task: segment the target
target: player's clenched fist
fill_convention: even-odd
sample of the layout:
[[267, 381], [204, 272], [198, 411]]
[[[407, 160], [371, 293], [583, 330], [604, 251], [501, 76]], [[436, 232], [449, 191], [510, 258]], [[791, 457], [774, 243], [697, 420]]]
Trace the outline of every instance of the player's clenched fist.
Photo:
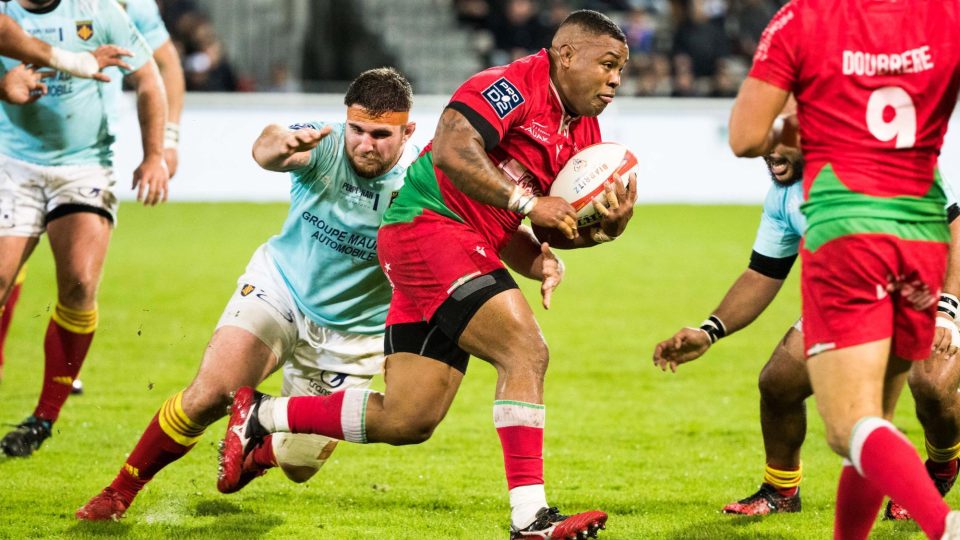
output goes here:
[[537, 198], [535, 204], [527, 216], [533, 224], [538, 226], [559, 229], [566, 238], [571, 240], [578, 237], [576, 212], [567, 201], [559, 197], [546, 196]]

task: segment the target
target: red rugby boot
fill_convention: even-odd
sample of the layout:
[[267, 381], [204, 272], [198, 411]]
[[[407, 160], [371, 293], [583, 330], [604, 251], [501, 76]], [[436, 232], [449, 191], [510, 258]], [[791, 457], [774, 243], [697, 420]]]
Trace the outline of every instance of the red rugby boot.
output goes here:
[[784, 496], [772, 485], [763, 483], [755, 494], [725, 506], [722, 511], [727, 514], [750, 515], [766, 515], [776, 513], [792, 513], [801, 511], [801, 500], [799, 490], [792, 496]]
[[256, 417], [262, 395], [249, 387], [242, 387], [236, 391], [224, 439], [220, 442], [219, 463], [217, 487], [221, 493], [232, 493], [240, 489], [261, 473], [251, 476], [245, 465], [253, 450], [267, 434]]
[[121, 496], [119, 492], [110, 487], [106, 487], [103, 491], [94, 497], [89, 501], [75, 513], [75, 517], [80, 520], [87, 521], [94, 521], [117, 520], [123, 517], [125, 512], [131, 503]]
[[511, 526], [511, 540], [533, 539], [544, 540], [583, 540], [589, 538], [596, 538], [599, 530], [605, 529], [607, 514], [599, 510], [589, 511], [569, 516], [561, 515], [556, 507], [539, 509], [533, 523], [522, 529]]

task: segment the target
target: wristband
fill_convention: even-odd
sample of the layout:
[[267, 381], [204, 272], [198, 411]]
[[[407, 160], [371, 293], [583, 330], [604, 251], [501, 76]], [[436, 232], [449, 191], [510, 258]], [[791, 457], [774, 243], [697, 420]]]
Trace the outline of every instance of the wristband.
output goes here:
[[715, 315], [712, 315], [703, 322], [699, 328], [708, 334], [712, 344], [726, 336], [726, 331], [724, 323]]
[[518, 185], [514, 187], [509, 200], [507, 209], [521, 214], [525, 216], [530, 213], [536, 204], [537, 200], [537, 197], [527, 192]]
[[168, 122], [165, 124], [164, 137], [164, 149], [177, 149], [179, 143], [180, 129], [179, 125], [173, 122]]
[[84, 78], [91, 78], [100, 70], [99, 63], [92, 53], [88, 52], [77, 53], [52, 46], [49, 62], [50, 66], [60, 71], [66, 72], [72, 75]]
[[936, 327], [945, 328], [951, 332], [951, 345], [954, 347], [960, 347], [960, 331], [955, 323], [947, 320], [941, 317], [936, 317]]
[[941, 293], [937, 309], [937, 311], [946, 314], [953, 320], [957, 319], [958, 309], [960, 306], [960, 300], [957, 296], [947, 293]]
[[610, 236], [605, 233], [600, 226], [595, 226], [591, 231], [591, 237], [594, 242], [598, 244], [609, 242], [616, 240], [619, 236]]

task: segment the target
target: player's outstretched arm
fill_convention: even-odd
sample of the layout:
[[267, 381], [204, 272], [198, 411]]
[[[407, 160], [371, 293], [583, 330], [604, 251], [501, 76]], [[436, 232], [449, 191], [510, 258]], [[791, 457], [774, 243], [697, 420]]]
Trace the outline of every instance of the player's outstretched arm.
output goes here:
[[320, 130], [309, 127], [303, 127], [294, 130], [275, 124], [267, 126], [254, 143], [252, 151], [253, 158], [263, 169], [276, 172], [287, 172], [304, 167], [310, 163], [312, 150], [333, 130], [329, 125]]
[[502, 259], [511, 269], [529, 279], [541, 282], [541, 290], [542, 304], [545, 309], [549, 309], [553, 291], [557, 288], [563, 279], [564, 271], [564, 264], [551, 250], [549, 244], [540, 242], [529, 227], [521, 225], [500, 253]]
[[157, 64], [166, 94], [167, 104], [167, 118], [164, 135], [164, 158], [167, 165], [170, 178], [172, 179], [176, 173], [178, 166], [178, 149], [180, 129], [180, 122], [184, 99], [185, 89], [185, 79], [179, 55], [172, 41], [168, 40], [154, 51], [153, 57]]
[[47, 87], [42, 81], [42, 76], [37, 70], [24, 64], [20, 64], [9, 71], [0, 79], [0, 100], [17, 105], [22, 105], [34, 102], [47, 92]]
[[109, 78], [99, 71], [105, 67], [114, 66], [128, 67], [121, 58], [132, 55], [128, 50], [112, 45], [103, 45], [93, 52], [73, 52], [58, 48], [30, 36], [11, 18], [0, 14], [0, 55], [18, 59], [28, 64], [54, 68], [78, 77], [87, 78], [94, 78], [103, 82], [109, 82]]
[[448, 107], [443, 113], [437, 127], [433, 143], [433, 154], [434, 164], [447, 175], [459, 190], [479, 202], [500, 208], [508, 209], [525, 215], [537, 226], [559, 229], [569, 240], [577, 237], [576, 214], [571, 205], [560, 197], [537, 197], [523, 192], [520, 187], [503, 176], [486, 154], [482, 137], [461, 113]]
[[731, 287], [711, 317], [699, 328], [683, 328], [672, 337], [659, 343], [655, 348], [653, 355], [654, 364], [664, 371], [669, 367], [674, 373], [678, 365], [694, 360], [706, 353], [712, 343], [721, 337], [734, 333], [752, 323], [766, 308], [779, 292], [784, 280], [771, 278], [751, 269], [747, 269]]
[[778, 116], [784, 108], [789, 96], [788, 92], [767, 82], [751, 77], [747, 77], [740, 88], [732, 109], [729, 124], [729, 145], [737, 157], [755, 157], [767, 155], [781, 142], [794, 142], [795, 116], [790, 117], [789, 128], [785, 133], [784, 128], [787, 124], [782, 120], [777, 122]]
[[137, 200], [142, 202], [147, 206], [152, 206], [167, 200], [169, 175], [163, 157], [163, 146], [164, 126], [166, 118], [166, 100], [163, 86], [155, 62], [151, 59], [137, 70], [129, 75], [128, 79], [136, 89], [138, 118], [140, 126], [143, 151], [143, 160], [134, 173], [133, 188], [137, 188]]

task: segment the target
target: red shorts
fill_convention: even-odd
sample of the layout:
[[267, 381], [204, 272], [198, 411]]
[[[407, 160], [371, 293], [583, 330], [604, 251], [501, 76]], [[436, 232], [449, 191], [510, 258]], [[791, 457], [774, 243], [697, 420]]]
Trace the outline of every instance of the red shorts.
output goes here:
[[[802, 248], [802, 270], [803, 330], [807, 356], [834, 349], [844, 348], [888, 338], [892, 339], [892, 354], [908, 360], [924, 360], [930, 356], [934, 333], [937, 301], [945, 275], [948, 245], [940, 242], [905, 240], [889, 235], [877, 234], [857, 234], [836, 238], [824, 244], [814, 253]], [[922, 289], [929, 294], [909, 294]]]
[[429, 211], [425, 211], [410, 223], [389, 224], [381, 228], [378, 234], [378, 252], [380, 264], [394, 289], [385, 325], [429, 321], [440, 306], [458, 286], [475, 277], [504, 268], [497, 252], [481, 235], [465, 224]]

